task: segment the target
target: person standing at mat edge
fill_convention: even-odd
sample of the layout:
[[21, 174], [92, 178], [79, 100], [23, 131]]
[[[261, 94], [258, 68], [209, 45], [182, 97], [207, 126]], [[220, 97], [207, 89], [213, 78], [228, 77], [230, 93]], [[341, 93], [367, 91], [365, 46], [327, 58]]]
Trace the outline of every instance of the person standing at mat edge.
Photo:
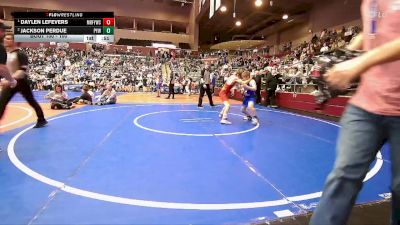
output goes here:
[[367, 51], [362, 56], [335, 66], [325, 75], [328, 82], [333, 88], [346, 89], [352, 81], [361, 78], [361, 82], [357, 91], [350, 101], [341, 120], [341, 129], [337, 144], [337, 158], [333, 169], [327, 179], [320, 202], [313, 215], [310, 222], [311, 225], [341, 225], [346, 224], [357, 196], [362, 187], [364, 179], [369, 169], [369, 165], [373, 162], [378, 151], [386, 141], [391, 147], [391, 167], [392, 177], [391, 181], [392, 207], [391, 225], [400, 225], [400, 219], [400, 28], [400, 0], [363, 0], [361, 8], [364, 31], [347, 47], [351, 50], [361, 49]]
[[3, 41], [6, 33], [6, 30], [12, 28], [9, 26], [5, 25], [3, 20], [0, 20], [0, 79], [5, 77], [5, 80], [1, 80], [1, 84], [0, 87], [3, 88], [8, 87], [13, 88], [17, 85], [17, 81], [12, 77], [6, 65], [7, 61], [7, 53], [3, 45]]
[[169, 82], [169, 93], [167, 98], [166, 96], [166, 99], [170, 99], [170, 98], [172, 94], [172, 99], [174, 99], [175, 91], [174, 92], [175, 77], [174, 72], [171, 72]]
[[4, 44], [7, 50], [7, 66], [13, 78], [17, 80], [17, 84], [15, 88], [7, 87], [3, 88], [0, 94], [0, 120], [3, 116], [8, 103], [17, 92], [20, 92], [30, 105], [35, 111], [38, 119], [36, 124], [33, 128], [40, 128], [48, 124], [44, 117], [43, 111], [38, 103], [34, 98], [32, 91], [30, 88], [27, 71], [28, 69], [28, 59], [27, 55], [17, 48], [17, 45], [14, 41], [14, 34], [6, 34], [4, 40]]
[[198, 103], [198, 107], [201, 108], [203, 107], [202, 102], [205, 94], [206, 92], [209, 100], [210, 107], [211, 106], [215, 106], [213, 103], [212, 95], [210, 86], [211, 82], [211, 78], [210, 65], [208, 64], [207, 63], [201, 72], [200, 89], [200, 93]]

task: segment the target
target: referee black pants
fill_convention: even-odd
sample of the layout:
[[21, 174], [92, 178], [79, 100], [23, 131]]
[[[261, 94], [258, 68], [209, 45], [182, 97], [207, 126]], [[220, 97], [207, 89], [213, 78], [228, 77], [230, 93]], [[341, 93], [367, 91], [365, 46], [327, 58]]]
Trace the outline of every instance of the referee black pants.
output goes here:
[[34, 108], [38, 118], [38, 121], [43, 121], [45, 120], [43, 112], [40, 106], [36, 100], [35, 100], [31, 89], [29, 83], [27, 79], [19, 79], [21, 80], [17, 80], [17, 85], [15, 88], [5, 87], [1, 90], [0, 95], [0, 120], [3, 116], [7, 105], [14, 95], [19, 91], [22, 95], [28, 102], [32, 108]]
[[174, 99], [174, 84], [169, 84], [169, 94], [167, 98], [169, 99], [171, 96], [172, 94], [172, 99]]
[[198, 102], [198, 106], [201, 107], [202, 107], [202, 104], [203, 98], [205, 94], [206, 93], [208, 97], [210, 105], [213, 106], [214, 106], [212, 96], [211, 89], [209, 84], [206, 84], [206, 88], [203, 87], [203, 85], [200, 85], [200, 93]]

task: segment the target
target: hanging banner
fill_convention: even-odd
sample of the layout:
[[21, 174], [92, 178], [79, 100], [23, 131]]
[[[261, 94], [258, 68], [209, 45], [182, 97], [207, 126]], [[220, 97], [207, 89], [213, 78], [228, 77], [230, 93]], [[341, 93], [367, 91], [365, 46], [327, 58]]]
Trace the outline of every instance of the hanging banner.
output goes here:
[[215, 12], [215, 0], [210, 0], [210, 12], [209, 10], [210, 14], [209, 12], [209, 18], [211, 19], [213, 16]]
[[221, 0], [215, 0], [215, 11], [219, 10], [220, 6], [221, 6]]

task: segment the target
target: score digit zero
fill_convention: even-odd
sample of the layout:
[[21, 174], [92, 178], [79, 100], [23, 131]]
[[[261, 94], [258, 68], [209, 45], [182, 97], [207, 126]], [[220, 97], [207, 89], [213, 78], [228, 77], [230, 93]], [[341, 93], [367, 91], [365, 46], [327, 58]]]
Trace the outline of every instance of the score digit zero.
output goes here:
[[114, 18], [103, 18], [103, 26], [114, 26]]
[[105, 34], [109, 35], [114, 34], [114, 27], [112, 26], [107, 26], [103, 27], [103, 34]]

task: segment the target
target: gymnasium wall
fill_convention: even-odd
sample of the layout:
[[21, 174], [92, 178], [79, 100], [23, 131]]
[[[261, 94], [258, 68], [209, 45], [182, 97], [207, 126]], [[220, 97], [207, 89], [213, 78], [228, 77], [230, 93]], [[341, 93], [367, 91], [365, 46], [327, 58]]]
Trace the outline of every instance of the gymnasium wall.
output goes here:
[[[269, 44], [274, 46], [273, 51], [277, 51], [279, 45], [292, 41], [293, 46], [297, 46], [302, 42], [311, 40], [313, 34], [321, 32], [324, 28], [333, 29], [339, 29], [343, 26], [362, 26], [360, 8], [361, 4], [361, 0], [331, 0], [329, 1], [315, 1], [315, 5], [309, 14], [305, 22], [295, 25], [288, 29], [282, 31], [282, 30], [272, 35], [268, 35], [266, 40], [267, 40]], [[271, 52], [272, 55], [275, 52]]]
[[[310, 27], [309, 24], [302, 24], [300, 25], [292, 28], [281, 33], [280, 34], [282, 38], [280, 39], [280, 43], [281, 45], [289, 42], [292, 41], [293, 46], [295, 47], [299, 45], [305, 41], [309, 42], [314, 34], [317, 33], [321, 32], [323, 30], [319, 30], [315, 32], [313, 32]], [[336, 24], [335, 26], [325, 27], [324, 29], [326, 28], [331, 30], [332, 29], [340, 30], [343, 26], [347, 27], [352, 26], [357, 26], [362, 27], [361, 19], [357, 19], [352, 21], [341, 24]], [[311, 30], [312, 32], [308, 32]]]
[[[197, 50], [198, 42], [198, 26], [195, 22], [195, 10], [193, 13], [193, 8], [183, 7], [173, 7], [166, 4], [155, 3], [152, 1], [140, 1], [136, 0], [126, 1], [116, 0], [106, 3], [100, 1], [90, 0], [81, 1], [77, 0], [61, 0], [57, 1], [47, 0], [36, 1], [18, 0], [1, 0], [0, 5], [9, 7], [26, 8], [46, 9], [50, 10], [61, 9], [69, 11], [85, 11], [84, 9], [92, 11], [114, 11], [115, 15], [122, 16], [127, 16], [153, 19], [171, 21], [176, 21], [191, 24], [186, 27], [190, 32], [190, 34], [181, 34], [157, 32], [137, 31], [122, 29], [115, 29], [115, 42], [122, 38], [158, 41], [165, 41], [173, 43], [177, 45], [180, 43], [189, 43], [194, 50]], [[13, 25], [11, 14], [12, 8], [6, 8], [6, 17], [11, 21], [7, 21], [8, 24]], [[140, 10], [136, 7], [134, 7], [134, 4], [141, 6]], [[108, 4], [111, 2], [114, 4]]]
[[360, 5], [361, 7], [361, 0], [330, 0], [328, 1], [315, 1], [315, 5], [313, 10], [311, 11], [310, 18], [310, 29], [315, 32], [320, 31], [326, 28], [333, 27], [340, 24], [345, 24], [352, 21], [361, 19]]
[[191, 43], [190, 36], [191, 35], [183, 34], [168, 33], [158, 32], [138, 31], [122, 29], [115, 29], [115, 40], [119, 40], [121, 38], [125, 38], [143, 40], [160, 41], [164, 41], [171, 42], [176, 45], [180, 43]]
[[[156, 20], [167, 21], [171, 21], [183, 23], [189, 23], [189, 18], [190, 8], [186, 7], [176, 7], [166, 4], [162, 4], [148, 0], [106, 0], [108, 1], [100, 0], [56, 0], [1, 0], [0, 5], [4, 6], [23, 8], [44, 9], [51, 10], [78, 11], [113, 11], [115, 15]], [[136, 6], [140, 5], [140, 7]]]

